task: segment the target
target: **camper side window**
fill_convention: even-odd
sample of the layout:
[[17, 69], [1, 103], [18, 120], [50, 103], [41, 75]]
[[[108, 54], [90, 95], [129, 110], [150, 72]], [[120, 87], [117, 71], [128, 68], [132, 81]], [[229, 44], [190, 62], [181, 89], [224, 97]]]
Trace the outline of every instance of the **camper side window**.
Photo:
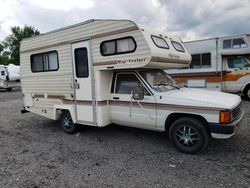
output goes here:
[[4, 76], [5, 75], [5, 71], [1, 71], [1, 76]]
[[53, 52], [48, 52], [37, 54], [35, 54], [31, 55], [31, 71], [34, 72], [39, 72], [54, 71], [58, 70], [59, 66], [58, 61], [58, 55], [57, 51], [51, 51]]
[[103, 56], [114, 55], [122, 54], [127, 53], [131, 53], [135, 51], [136, 49], [136, 43], [133, 37], [127, 37], [123, 38], [115, 39], [107, 41], [103, 41], [100, 46], [100, 52]]
[[211, 54], [209, 53], [205, 53], [207, 54], [196, 54], [192, 55], [192, 61], [189, 67], [192, 69], [199, 68], [210, 68], [211, 66]]
[[237, 38], [233, 39], [227, 39], [223, 41], [223, 47], [224, 49], [237, 48], [243, 48], [247, 47], [247, 45], [243, 38]]

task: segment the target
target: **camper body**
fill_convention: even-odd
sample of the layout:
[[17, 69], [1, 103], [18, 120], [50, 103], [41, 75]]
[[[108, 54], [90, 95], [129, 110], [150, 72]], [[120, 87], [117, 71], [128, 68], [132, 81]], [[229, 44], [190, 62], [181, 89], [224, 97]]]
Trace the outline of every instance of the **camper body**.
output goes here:
[[243, 95], [250, 100], [250, 34], [241, 35], [225, 37], [187, 42], [184, 44], [192, 56], [192, 62], [187, 68], [170, 70], [166, 71], [173, 76], [178, 82], [187, 84], [187, 86], [192, 87], [200, 87], [226, 92], [234, 93]]
[[20, 67], [12, 64], [8, 65], [0, 65], [0, 89], [7, 89], [8, 91], [12, 90], [12, 88], [20, 87]]
[[193, 153], [201, 150], [206, 147], [209, 135], [215, 138], [229, 138], [235, 133], [235, 129], [241, 120], [244, 114], [241, 108], [241, 98], [235, 95], [216, 92], [209, 92], [197, 89], [179, 88], [175, 83], [163, 70], [168, 69], [185, 67], [190, 63], [191, 57], [179, 39], [163, 33], [145, 29], [128, 20], [91, 20], [86, 22], [51, 32], [25, 40], [21, 43], [21, 76], [22, 90], [24, 97], [24, 108], [22, 112], [29, 111], [46, 117], [55, 120], [59, 119], [63, 130], [67, 133], [73, 133], [76, 129], [76, 124], [103, 127], [113, 123], [128, 126], [159, 131], [168, 131], [176, 147], [184, 152]]

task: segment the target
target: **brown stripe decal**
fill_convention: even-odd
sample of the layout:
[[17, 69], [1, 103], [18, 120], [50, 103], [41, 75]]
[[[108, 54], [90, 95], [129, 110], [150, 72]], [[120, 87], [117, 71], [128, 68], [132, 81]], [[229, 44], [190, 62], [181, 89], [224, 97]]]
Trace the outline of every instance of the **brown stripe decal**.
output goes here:
[[[155, 106], [158, 108], [171, 108], [186, 109], [199, 110], [203, 110], [216, 111], [227, 110], [223, 108], [209, 107], [192, 106], [178, 105], [169, 104], [159, 103], [153, 103], [141, 102], [139, 101], [140, 104], [146, 107], [150, 107]], [[109, 101], [110, 105], [126, 105], [126, 106], [130, 105], [130, 102], [128, 101], [123, 101], [111, 100]], [[137, 105], [136, 101], [135, 103], [134, 101], [133, 104]]]
[[118, 63], [115, 61], [106, 61], [104, 62], [95, 62], [94, 66], [96, 67], [97, 66], [110, 65], [115, 65]]
[[183, 64], [188, 65], [189, 63], [189, 61], [185, 62], [181, 61], [178, 61], [178, 59], [175, 60], [171, 58], [153, 57], [155, 56], [153, 56], [151, 59], [152, 62], [156, 62], [167, 63], [179, 64]]
[[[181, 82], [182, 83], [187, 82], [187, 80], [192, 79], [197, 80], [202, 79], [207, 81], [208, 82], [221, 82], [221, 74], [219, 71], [218, 73], [214, 72], [205, 72], [203, 73], [190, 73], [174, 74], [170, 74], [177, 82]], [[223, 74], [222, 81], [236, 81], [240, 79], [241, 77], [245, 76], [249, 76], [250, 74], [248, 73], [235, 73], [224, 71]]]
[[112, 35], [114, 35], [122, 33], [134, 31], [139, 30], [138, 27], [134, 26], [132, 27], [127, 28], [114, 31], [100, 34], [95, 35], [90, 38], [95, 39], [104, 37]]
[[[213, 111], [219, 111], [226, 110], [225, 108], [209, 107], [192, 106], [180, 105], [169, 104], [159, 103], [155, 104], [157, 103], [142, 102], [138, 101], [139, 103], [145, 107], [167, 108], [182, 109], [200, 110]], [[128, 106], [130, 105], [130, 101], [126, 101], [110, 100], [102, 100], [98, 101], [95, 101], [98, 106], [115, 105], [119, 105]], [[67, 99], [62, 99], [64, 104], [74, 104], [76, 103], [80, 105], [92, 105], [93, 103], [93, 101], [89, 100], [76, 100], [78, 101]], [[137, 104], [138, 103], [133, 101], [132, 104], [134, 106], [140, 106]], [[56, 99], [60, 99], [62, 98], [58, 98]]]
[[52, 95], [48, 95], [47, 99], [48, 98], [53, 99], [64, 99], [66, 97], [64, 96], [58, 96]]

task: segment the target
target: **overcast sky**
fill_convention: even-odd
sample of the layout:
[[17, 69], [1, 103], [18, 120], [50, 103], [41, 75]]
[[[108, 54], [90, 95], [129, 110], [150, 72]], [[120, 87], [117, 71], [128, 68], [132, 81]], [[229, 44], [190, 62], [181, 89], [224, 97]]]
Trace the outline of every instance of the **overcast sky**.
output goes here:
[[10, 26], [22, 26], [25, 24], [34, 26], [42, 32], [47, 32], [62, 27], [70, 25], [94, 18], [99, 19], [130, 19], [138, 23], [179, 36], [185, 41], [204, 38], [238, 34], [246, 33], [250, 33], [250, 0], [98, 0], [12, 0], [0, 0], [0, 40], [2, 40], [8, 35]]

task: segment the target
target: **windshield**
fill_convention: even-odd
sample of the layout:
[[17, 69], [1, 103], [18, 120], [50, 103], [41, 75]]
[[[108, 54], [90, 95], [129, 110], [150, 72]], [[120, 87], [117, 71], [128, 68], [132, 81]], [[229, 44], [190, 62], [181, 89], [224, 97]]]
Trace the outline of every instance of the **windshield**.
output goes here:
[[174, 89], [179, 89], [180, 87], [175, 81], [173, 78], [168, 75], [163, 71], [159, 70], [149, 70], [147, 71], [140, 71], [141, 76], [142, 76], [153, 89], [158, 92], [163, 92]]
[[231, 68], [245, 68], [250, 67], [250, 61], [249, 56], [241, 56], [239, 57], [230, 57], [228, 60], [228, 67]]
[[246, 63], [247, 63], [247, 67], [250, 67], [250, 55], [246, 56], [243, 57]]

